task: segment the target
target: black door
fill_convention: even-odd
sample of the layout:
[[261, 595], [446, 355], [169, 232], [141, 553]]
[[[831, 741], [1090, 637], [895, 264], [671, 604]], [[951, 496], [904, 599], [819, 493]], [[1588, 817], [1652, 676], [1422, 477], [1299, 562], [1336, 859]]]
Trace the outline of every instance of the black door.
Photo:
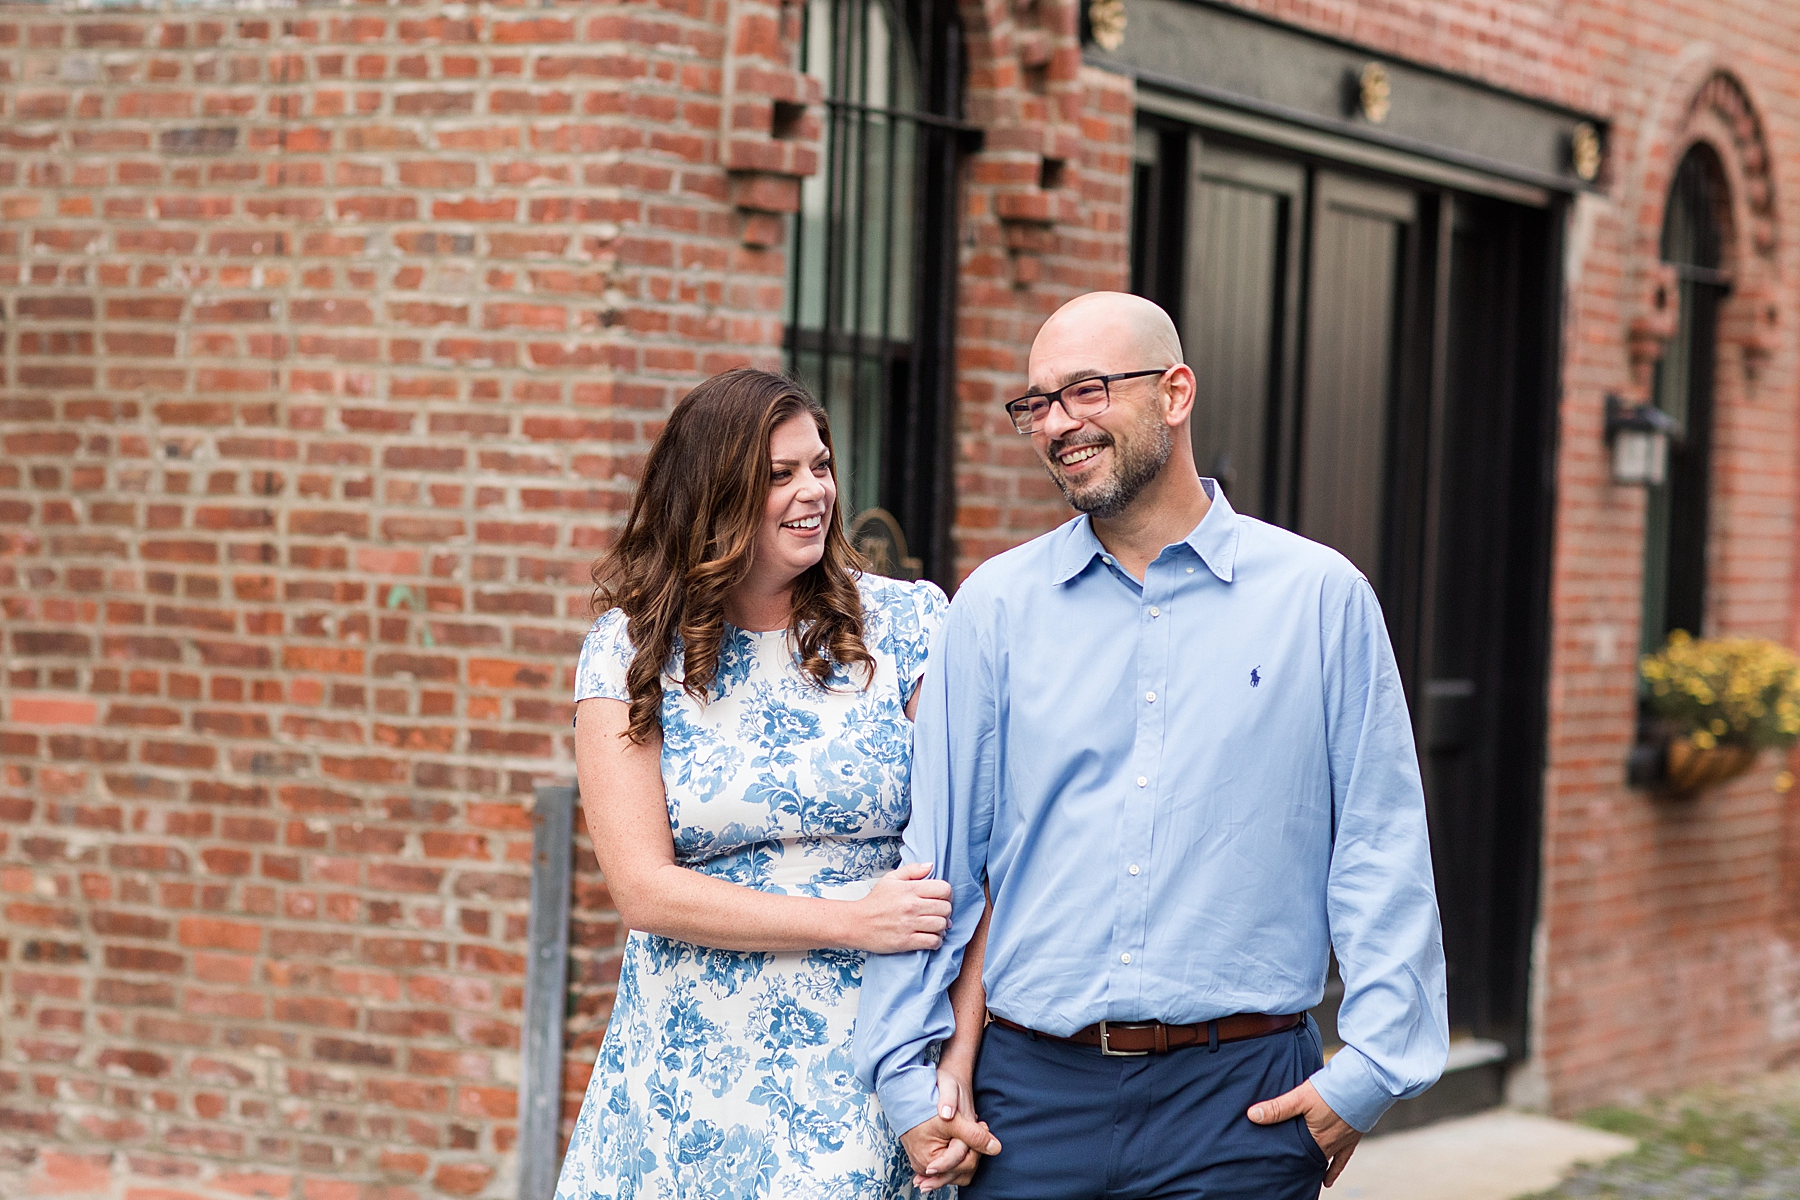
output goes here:
[[[1138, 181], [1157, 190], [1156, 203], [1138, 204], [1138, 238], [1184, 249], [1180, 278], [1139, 254], [1133, 282], [1175, 314], [1198, 385], [1193, 435], [1199, 469], [1219, 479], [1235, 507], [1336, 547], [1367, 575], [1383, 603], [1419, 737], [1449, 968], [1451, 1022], [1461, 1061], [1491, 1060], [1477, 1087], [1447, 1081], [1435, 1094], [1457, 1109], [1499, 1099], [1500, 1059], [1523, 1056], [1529, 946], [1534, 910], [1547, 610], [1551, 291], [1549, 213], [1396, 181], [1370, 178], [1182, 129], [1151, 126], [1140, 140]], [[1318, 1015], [1328, 1036], [1335, 1030], [1336, 978]], [[1170, 178], [1186, 182], [1186, 203], [1169, 202]], [[1431, 1113], [1398, 1109], [1385, 1128]]]
[[1551, 354], [1546, 315], [1553, 310], [1549, 213], [1461, 196], [1452, 201], [1446, 391], [1439, 445], [1442, 462], [1435, 509], [1435, 587], [1430, 616], [1429, 677], [1424, 687], [1421, 743], [1454, 1025], [1476, 1036], [1500, 1042], [1514, 1058], [1525, 1052], [1531, 923], [1534, 917], [1545, 696], [1550, 449], [1548, 404]]
[[1182, 341], [1197, 378], [1196, 410], [1191, 426], [1196, 462], [1203, 474], [1218, 479], [1236, 510], [1272, 521], [1287, 522], [1293, 509], [1291, 480], [1281, 475], [1286, 456], [1274, 452], [1293, 433], [1299, 285], [1299, 236], [1304, 227], [1305, 172], [1298, 164], [1202, 143], [1195, 137], [1189, 155], [1193, 165], [1188, 217], [1191, 234], [1180, 308]]
[[1385, 544], [1392, 522], [1389, 508], [1405, 488], [1398, 477], [1417, 456], [1405, 453], [1421, 430], [1400, 427], [1406, 361], [1420, 352], [1404, 321], [1411, 281], [1407, 267], [1416, 256], [1418, 199], [1410, 190], [1315, 171], [1300, 445], [1298, 449], [1297, 531], [1340, 551], [1363, 571], [1390, 611], [1400, 611], [1392, 584], [1407, 574], [1397, 560], [1389, 570]]

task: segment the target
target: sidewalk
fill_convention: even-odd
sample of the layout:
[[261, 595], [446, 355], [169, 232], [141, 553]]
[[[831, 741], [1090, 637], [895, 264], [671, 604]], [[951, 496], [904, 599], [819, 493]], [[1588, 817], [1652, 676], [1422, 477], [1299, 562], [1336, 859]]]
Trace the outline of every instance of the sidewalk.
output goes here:
[[1577, 1162], [1598, 1162], [1631, 1151], [1637, 1145], [1633, 1139], [1542, 1116], [1502, 1109], [1363, 1141], [1337, 1184], [1323, 1193], [1324, 1200], [1510, 1200], [1554, 1187]]

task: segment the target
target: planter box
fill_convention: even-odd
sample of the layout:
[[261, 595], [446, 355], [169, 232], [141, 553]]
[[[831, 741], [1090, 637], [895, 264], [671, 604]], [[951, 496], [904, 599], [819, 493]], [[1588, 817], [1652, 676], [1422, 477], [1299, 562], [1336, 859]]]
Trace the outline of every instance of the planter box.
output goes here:
[[1726, 744], [1703, 748], [1695, 745], [1689, 737], [1677, 736], [1669, 739], [1666, 746], [1664, 785], [1667, 791], [1680, 795], [1690, 795], [1740, 776], [1751, 769], [1761, 752], [1754, 747]]

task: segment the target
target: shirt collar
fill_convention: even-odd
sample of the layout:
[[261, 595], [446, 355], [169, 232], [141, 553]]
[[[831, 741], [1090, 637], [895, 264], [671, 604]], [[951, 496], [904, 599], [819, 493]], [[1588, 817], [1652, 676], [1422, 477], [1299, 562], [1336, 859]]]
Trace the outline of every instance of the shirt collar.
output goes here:
[[[1211, 502], [1208, 512], [1183, 541], [1221, 582], [1232, 583], [1239, 528], [1239, 517], [1213, 479], [1201, 478]], [[1076, 577], [1097, 557], [1104, 556], [1107, 552], [1093, 531], [1090, 518], [1085, 513], [1068, 527], [1055, 556], [1052, 582], [1059, 585]]]

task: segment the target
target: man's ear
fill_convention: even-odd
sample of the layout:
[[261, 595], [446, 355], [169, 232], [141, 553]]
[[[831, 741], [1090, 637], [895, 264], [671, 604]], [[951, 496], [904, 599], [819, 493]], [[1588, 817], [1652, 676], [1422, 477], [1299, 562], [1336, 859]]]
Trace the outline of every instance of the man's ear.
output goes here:
[[1196, 395], [1196, 380], [1192, 370], [1187, 364], [1178, 364], [1165, 376], [1163, 405], [1165, 423], [1172, 427], [1178, 427], [1190, 418]]

